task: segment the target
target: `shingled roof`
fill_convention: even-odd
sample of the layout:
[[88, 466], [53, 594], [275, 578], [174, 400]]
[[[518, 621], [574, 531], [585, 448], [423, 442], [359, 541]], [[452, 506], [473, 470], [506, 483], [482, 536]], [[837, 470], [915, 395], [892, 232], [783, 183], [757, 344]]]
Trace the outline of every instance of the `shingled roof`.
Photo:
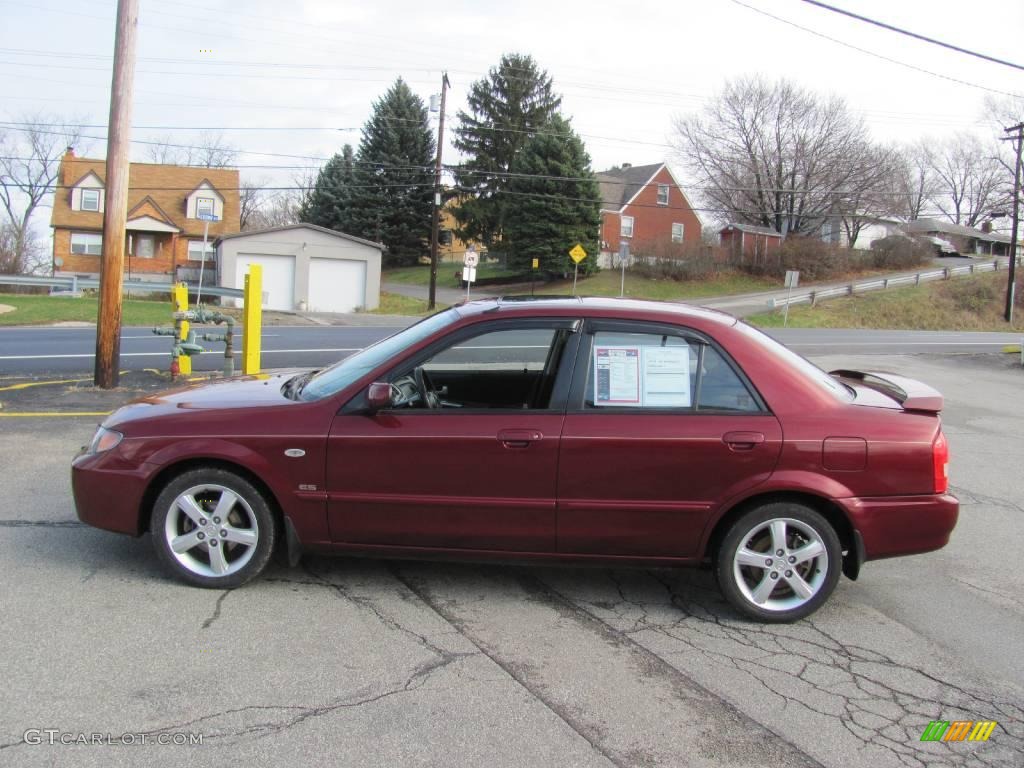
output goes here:
[[645, 186], [664, 165], [663, 163], [641, 166], [630, 166], [603, 171], [596, 174], [602, 200], [602, 209], [606, 210], [619, 211]]

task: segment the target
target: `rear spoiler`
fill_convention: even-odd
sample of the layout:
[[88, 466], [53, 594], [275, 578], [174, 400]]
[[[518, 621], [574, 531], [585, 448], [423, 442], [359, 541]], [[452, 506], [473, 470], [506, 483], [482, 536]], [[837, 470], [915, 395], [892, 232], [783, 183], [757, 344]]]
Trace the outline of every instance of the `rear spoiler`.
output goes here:
[[931, 387], [916, 380], [885, 372], [865, 372], [839, 369], [829, 372], [832, 376], [859, 381], [863, 385], [881, 392], [893, 398], [906, 410], [937, 413], [942, 410], [944, 402], [941, 393]]

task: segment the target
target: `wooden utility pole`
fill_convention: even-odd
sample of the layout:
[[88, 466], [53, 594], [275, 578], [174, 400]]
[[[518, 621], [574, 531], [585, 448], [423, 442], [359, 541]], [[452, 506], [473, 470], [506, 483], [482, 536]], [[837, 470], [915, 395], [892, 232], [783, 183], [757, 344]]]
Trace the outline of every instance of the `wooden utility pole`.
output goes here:
[[1010, 248], [1010, 257], [1005, 312], [1004, 316], [1007, 322], [1012, 323], [1015, 295], [1015, 281], [1019, 219], [1019, 209], [1021, 185], [1022, 147], [1024, 143], [1024, 123], [1020, 123], [1004, 130], [1008, 133], [1016, 133], [1014, 137], [1016, 154], [1014, 169], [1014, 189], [1012, 205], [1012, 224]]
[[129, 159], [133, 85], [138, 18], [138, 0], [118, 0], [107, 144], [103, 237], [94, 376], [94, 385], [106, 389], [115, 388], [119, 382], [119, 348], [122, 312], [123, 267], [125, 252], [127, 204], [129, 180]]
[[438, 264], [439, 231], [441, 204], [441, 179], [443, 140], [445, 113], [446, 93], [449, 84], [447, 74], [443, 72], [440, 105], [438, 134], [434, 186], [434, 204], [431, 243], [431, 269], [428, 300], [428, 310], [434, 310], [436, 303], [436, 288]]

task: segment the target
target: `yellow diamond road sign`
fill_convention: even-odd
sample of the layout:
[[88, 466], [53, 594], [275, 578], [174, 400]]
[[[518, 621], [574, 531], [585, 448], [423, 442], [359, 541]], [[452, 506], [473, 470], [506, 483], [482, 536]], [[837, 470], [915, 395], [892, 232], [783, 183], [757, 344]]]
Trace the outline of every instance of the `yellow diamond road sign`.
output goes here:
[[587, 257], [587, 253], [581, 245], [578, 242], [569, 252], [570, 257], [578, 264]]

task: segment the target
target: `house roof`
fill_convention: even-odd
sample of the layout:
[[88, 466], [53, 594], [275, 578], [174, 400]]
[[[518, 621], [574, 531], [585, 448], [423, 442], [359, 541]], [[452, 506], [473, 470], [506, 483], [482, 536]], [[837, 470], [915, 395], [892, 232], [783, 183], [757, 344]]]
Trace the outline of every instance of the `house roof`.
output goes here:
[[905, 231], [912, 234], [935, 233], [940, 233], [948, 235], [955, 235], [990, 242], [1010, 243], [1010, 237], [1005, 235], [993, 232], [985, 232], [981, 230], [937, 219], [922, 218], [907, 223], [902, 227]]
[[720, 229], [720, 234], [725, 233], [731, 230], [736, 230], [747, 233], [781, 238], [781, 234], [773, 229], [766, 227], [740, 223], [731, 223]]
[[632, 166], [600, 172], [596, 174], [602, 200], [602, 209], [619, 211], [642, 189], [648, 184], [651, 180], [666, 164], [658, 163], [641, 166]]
[[254, 230], [250, 230], [223, 235], [217, 240], [220, 241], [245, 237], [262, 235], [270, 233], [292, 230], [303, 229], [319, 232], [350, 241], [376, 248], [382, 251], [388, 250], [383, 243], [375, 242], [317, 225], [306, 223], [299, 223]]
[[[209, 230], [212, 237], [239, 230], [239, 172], [235, 169], [212, 168], [143, 163], [131, 163], [129, 170], [128, 210], [136, 208], [146, 197], [150, 197], [155, 206], [186, 236], [201, 237], [205, 223], [197, 219], [186, 219], [185, 204], [187, 196], [206, 179], [224, 199], [224, 215], [222, 221], [210, 222]], [[50, 226], [68, 229], [101, 230], [104, 213], [87, 211], [72, 211], [71, 206], [71, 187], [92, 172], [105, 185], [105, 160], [79, 157], [69, 153], [62, 157]]]

